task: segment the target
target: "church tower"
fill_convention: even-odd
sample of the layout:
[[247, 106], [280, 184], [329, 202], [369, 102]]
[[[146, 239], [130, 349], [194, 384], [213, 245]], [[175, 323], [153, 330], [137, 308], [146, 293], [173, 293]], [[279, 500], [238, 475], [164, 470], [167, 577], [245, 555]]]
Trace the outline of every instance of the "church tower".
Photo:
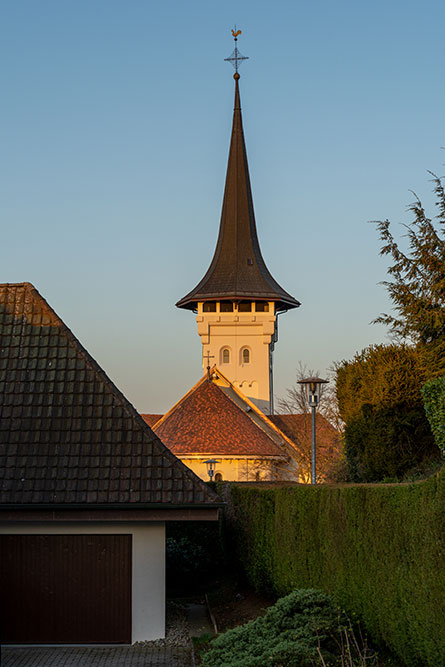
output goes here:
[[213, 259], [206, 274], [196, 287], [179, 301], [176, 306], [194, 311], [203, 348], [203, 368], [216, 364], [223, 374], [261, 409], [266, 414], [273, 413], [273, 377], [272, 354], [278, 338], [277, 315], [300, 305], [298, 301], [284, 290], [274, 279], [267, 268], [261, 253], [257, 234], [242, 121], [239, 87], [238, 65], [244, 58], [237, 49], [237, 34], [232, 30], [235, 40], [235, 50], [229, 60], [234, 64], [235, 96], [232, 130], [219, 234]]

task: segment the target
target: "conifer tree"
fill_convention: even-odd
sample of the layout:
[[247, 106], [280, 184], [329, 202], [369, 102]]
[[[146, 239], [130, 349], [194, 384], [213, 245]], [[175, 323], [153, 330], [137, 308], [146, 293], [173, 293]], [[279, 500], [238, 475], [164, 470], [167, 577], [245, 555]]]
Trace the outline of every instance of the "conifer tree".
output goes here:
[[396, 338], [425, 347], [425, 359], [433, 375], [445, 372], [445, 192], [442, 179], [430, 172], [433, 177], [434, 189], [438, 212], [433, 222], [427, 215], [419, 198], [415, 195], [416, 199], [408, 208], [414, 215], [414, 220], [407, 225], [408, 251], [404, 253], [390, 231], [390, 222], [386, 220], [377, 223], [383, 245], [380, 254], [391, 256], [394, 262], [387, 271], [393, 279], [383, 282], [393, 303], [396, 315], [381, 314], [374, 322], [387, 324]]

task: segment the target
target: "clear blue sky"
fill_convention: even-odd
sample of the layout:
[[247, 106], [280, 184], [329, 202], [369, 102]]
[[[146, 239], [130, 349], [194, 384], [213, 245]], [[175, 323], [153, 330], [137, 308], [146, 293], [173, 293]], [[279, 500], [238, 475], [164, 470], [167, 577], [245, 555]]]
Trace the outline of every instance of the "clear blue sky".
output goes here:
[[377, 283], [386, 278], [387, 259], [378, 257], [379, 243], [375, 228], [367, 221], [389, 217], [400, 236], [414, 188], [432, 212], [428, 169], [443, 173], [445, 87], [443, 83], [445, 4], [442, 0], [351, 2], [240, 1], [236, 2], [109, 0], [13, 0], [0, 6], [0, 87], [2, 92], [0, 142], [1, 282], [32, 282], [136, 407], [145, 412], [164, 412], [201, 376], [201, 351], [193, 315], [173, 305], [202, 278], [212, 257], [218, 231], [233, 105], [233, 69], [224, 60], [234, 48], [229, 29], [236, 23], [243, 31], [238, 48], [251, 59], [241, 67], [241, 98], [258, 230], [265, 262], [280, 284], [302, 302], [302, 307], [281, 316], [275, 359], [275, 384], [278, 397], [292, 384], [298, 360], [323, 374], [332, 361], [348, 358], [368, 344], [386, 341], [385, 329], [369, 322], [389, 307], [384, 288]]

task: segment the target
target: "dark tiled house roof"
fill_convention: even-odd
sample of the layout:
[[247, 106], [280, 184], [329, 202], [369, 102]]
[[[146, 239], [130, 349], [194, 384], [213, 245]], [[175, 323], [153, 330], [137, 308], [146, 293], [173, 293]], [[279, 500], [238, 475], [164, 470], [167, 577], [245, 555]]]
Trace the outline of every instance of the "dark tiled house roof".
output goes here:
[[195, 309], [198, 301], [229, 299], [257, 299], [277, 302], [277, 310], [284, 310], [297, 307], [301, 304], [280, 286], [271, 275], [262, 257], [257, 234], [246, 149], [243, 130], [238, 81], [239, 76], [235, 75], [235, 99], [232, 132], [219, 234], [215, 253], [209, 269], [199, 284], [176, 304], [180, 308]]
[[247, 413], [226, 395], [224, 391], [205, 376], [154, 426], [156, 433], [169, 448], [178, 456], [189, 454], [202, 454], [206, 456], [216, 455], [220, 456], [275, 457], [285, 458], [285, 453], [268, 436], [265, 432], [254, 423]]
[[218, 497], [172, 454], [152, 431], [33, 286], [29, 283], [0, 285], [0, 504], [121, 504], [132, 503], [152, 505], [212, 505], [218, 501]]

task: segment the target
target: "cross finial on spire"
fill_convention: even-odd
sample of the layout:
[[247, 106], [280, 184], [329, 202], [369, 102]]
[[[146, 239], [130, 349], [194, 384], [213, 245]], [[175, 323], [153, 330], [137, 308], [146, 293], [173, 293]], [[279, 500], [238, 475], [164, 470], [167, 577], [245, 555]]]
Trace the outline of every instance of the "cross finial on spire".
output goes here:
[[238, 35], [242, 34], [242, 30], [237, 30], [236, 25], [231, 31], [234, 38], [235, 43], [235, 47], [230, 57], [223, 59], [226, 61], [231, 62], [235, 70], [235, 77], [239, 79], [238, 70], [240, 65], [243, 61], [248, 59], [248, 57], [243, 56], [240, 52], [237, 47]]

